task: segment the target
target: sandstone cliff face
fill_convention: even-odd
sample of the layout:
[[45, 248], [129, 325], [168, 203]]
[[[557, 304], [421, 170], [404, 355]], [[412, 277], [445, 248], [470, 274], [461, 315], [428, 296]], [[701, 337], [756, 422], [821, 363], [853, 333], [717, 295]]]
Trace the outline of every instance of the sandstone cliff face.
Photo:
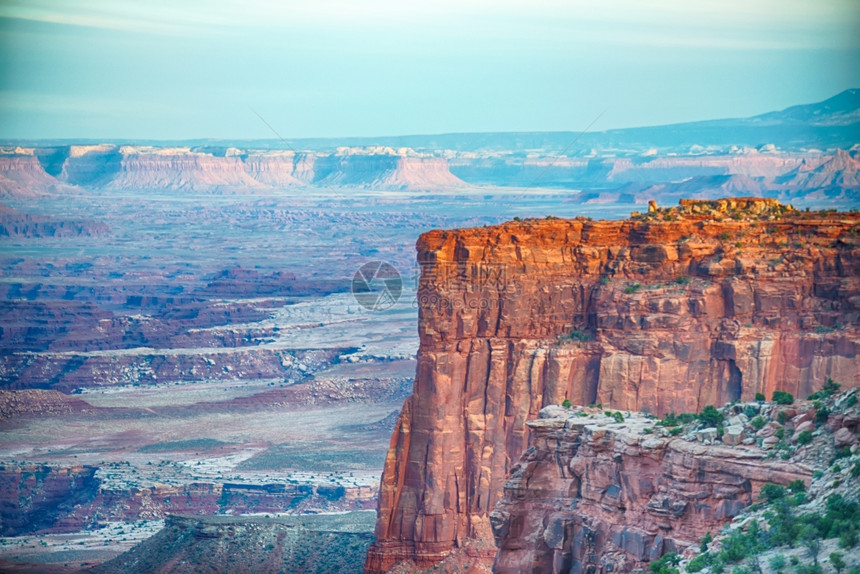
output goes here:
[[621, 424], [602, 414], [590, 416], [550, 406], [540, 413], [542, 418], [527, 423], [532, 432], [529, 448], [513, 468], [505, 487], [505, 496], [491, 516], [499, 550], [493, 569], [497, 574], [611, 572], [627, 572], [644, 566], [668, 552], [678, 552], [697, 543], [708, 532], [714, 532], [754, 501], [765, 482], [785, 485], [794, 480], [810, 481], [812, 469], [794, 462], [762, 461], [764, 451], [754, 447], [707, 446], [679, 438], [659, 437], [641, 432], [654, 422], [640, 415], [630, 416]]
[[418, 253], [421, 264], [419, 330], [421, 341], [413, 395], [406, 402], [394, 433], [382, 481], [375, 543], [368, 554], [366, 572], [382, 572], [403, 559], [427, 567], [470, 538], [490, 538], [489, 514], [500, 497], [506, 474], [527, 445], [529, 431], [525, 421], [536, 418], [540, 408], [569, 399], [575, 404], [601, 403], [609, 407], [657, 413], [686, 412], [779, 389], [806, 397], [829, 375], [847, 387], [860, 385], [857, 363], [860, 308], [860, 242], [856, 237], [859, 216], [844, 214], [679, 214], [676, 210], [660, 217], [643, 216], [626, 221], [534, 220], [481, 229], [430, 232], [419, 238]]
[[31, 155], [5, 155], [0, 155], [0, 197], [9, 198], [37, 198], [48, 194], [61, 185], [59, 181], [50, 176], [43, 168], [35, 156]]

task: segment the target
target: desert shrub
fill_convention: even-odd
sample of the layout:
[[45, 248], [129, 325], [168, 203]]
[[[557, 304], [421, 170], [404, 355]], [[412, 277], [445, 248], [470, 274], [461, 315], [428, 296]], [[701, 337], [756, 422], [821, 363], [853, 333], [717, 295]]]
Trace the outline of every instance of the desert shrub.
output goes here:
[[571, 408], [572, 404], [570, 400], [566, 398], [562, 401], [561, 406], [565, 408]]
[[857, 404], [858, 400], [857, 395], [853, 394], [846, 399], [845, 404], [846, 407], [849, 408], [853, 407]]
[[687, 572], [695, 573], [700, 571], [706, 567], [710, 566], [714, 558], [708, 553], [703, 553], [691, 559], [686, 568]]
[[716, 427], [722, 423], [724, 418], [722, 413], [716, 409], [713, 405], [707, 405], [698, 415], [698, 419], [707, 426]]
[[837, 573], [840, 574], [842, 570], [846, 567], [846, 564], [841, 553], [837, 552], [831, 552], [829, 555], [829, 559], [831, 564]]
[[777, 417], [777, 421], [781, 424], [785, 424], [787, 421], [787, 415], [784, 411], [780, 411]]
[[676, 278], [675, 282], [680, 285], [685, 286], [683, 285], [688, 285], [690, 282], [690, 278], [687, 276], [680, 276]]
[[816, 426], [820, 426], [826, 423], [831, 413], [830, 409], [825, 406], [821, 406], [816, 412], [815, 422]]
[[778, 571], [782, 570], [786, 565], [786, 557], [782, 554], [776, 554], [771, 556], [768, 562], [769, 565], [773, 570]]
[[804, 481], [800, 479], [798, 479], [789, 483], [788, 488], [791, 492], [796, 493], [805, 492], [806, 488], [806, 485]]
[[669, 427], [674, 427], [679, 425], [680, 423], [676, 416], [673, 412], [665, 414], [665, 417], [656, 423], [658, 426]]
[[762, 393], [759, 392], [755, 393], [755, 401], [759, 402], [763, 402], [766, 401], [766, 396]]
[[611, 415], [617, 423], [623, 423], [625, 420], [623, 414], [620, 412], [615, 412]]
[[786, 494], [785, 487], [771, 483], [767, 483], [761, 487], [759, 497], [767, 501], [770, 502], [783, 498]]
[[667, 553], [658, 560], [651, 563], [649, 566], [650, 571], [654, 574], [679, 574], [679, 569], [676, 567], [681, 559], [679, 555], [675, 553]]
[[755, 417], [751, 420], [751, 424], [756, 431], [761, 430], [767, 423], [766, 419], [760, 415]]
[[625, 287], [624, 292], [627, 294], [631, 294], [635, 293], [641, 289], [641, 284], [637, 283], [632, 284]]
[[787, 392], [781, 391], [774, 391], [772, 396], [772, 400], [778, 404], [785, 405], [790, 405], [794, 403], [794, 398], [792, 394]]
[[800, 433], [797, 438], [797, 443], [801, 445], [806, 445], [812, 442], [813, 436], [811, 430], [805, 430]]
[[709, 546], [713, 540], [713, 537], [710, 531], [708, 531], [701, 541], [700, 546], [700, 551], [703, 553], [707, 552]]

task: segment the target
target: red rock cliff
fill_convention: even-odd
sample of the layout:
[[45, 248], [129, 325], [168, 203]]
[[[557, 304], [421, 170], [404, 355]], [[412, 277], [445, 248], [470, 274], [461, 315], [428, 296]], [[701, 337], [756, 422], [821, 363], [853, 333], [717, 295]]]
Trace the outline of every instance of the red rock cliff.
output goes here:
[[860, 244], [857, 215], [795, 212], [763, 201], [694, 204], [639, 216], [626, 221], [532, 220], [487, 228], [426, 232], [417, 243], [421, 265], [419, 329], [421, 340], [413, 395], [406, 401], [393, 436], [381, 487], [376, 538], [367, 558], [366, 573], [379, 573], [406, 559], [427, 568], [470, 538], [490, 539], [489, 514], [499, 500], [507, 473], [528, 444], [527, 423], [542, 407], [569, 399], [576, 404], [602, 403], [615, 408], [656, 413], [697, 411], [704, 407], [782, 389], [804, 397], [830, 376], [847, 387], [860, 385], [857, 357], [860, 328]]

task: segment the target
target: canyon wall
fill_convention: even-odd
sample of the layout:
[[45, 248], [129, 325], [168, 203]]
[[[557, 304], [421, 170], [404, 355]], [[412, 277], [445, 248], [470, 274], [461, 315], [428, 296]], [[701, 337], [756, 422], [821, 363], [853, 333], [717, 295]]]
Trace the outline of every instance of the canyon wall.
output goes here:
[[500, 497], [507, 473], [528, 444], [527, 420], [536, 418], [541, 408], [568, 399], [575, 404], [601, 403], [607, 407], [656, 413], [700, 411], [705, 405], [752, 399], [758, 391], [769, 396], [777, 388], [803, 397], [820, 387], [828, 375], [847, 387], [860, 386], [857, 362], [860, 328], [860, 214], [801, 213], [767, 200], [694, 203], [636, 216], [624, 221], [530, 220], [486, 228], [428, 232], [418, 240], [420, 351], [413, 395], [406, 401], [392, 438], [381, 487], [376, 540], [368, 554], [366, 573], [381, 573], [403, 560], [427, 568], [471, 538], [490, 539], [490, 514]]
[[714, 533], [758, 498], [761, 487], [768, 482], [785, 486], [797, 479], [809, 484], [813, 471], [809, 465], [795, 461], [765, 460], [765, 451], [753, 445], [704, 444], [695, 440], [653, 434], [654, 421], [638, 413], [629, 414], [619, 423], [598, 409], [574, 410], [551, 406], [541, 411], [539, 419], [527, 423], [532, 433], [529, 448], [511, 471], [502, 501], [490, 515], [499, 550], [493, 569], [496, 574], [614, 572], [630, 572], [637, 568], [647, 570], [648, 564], [669, 552], [681, 553], [697, 544], [708, 531]]

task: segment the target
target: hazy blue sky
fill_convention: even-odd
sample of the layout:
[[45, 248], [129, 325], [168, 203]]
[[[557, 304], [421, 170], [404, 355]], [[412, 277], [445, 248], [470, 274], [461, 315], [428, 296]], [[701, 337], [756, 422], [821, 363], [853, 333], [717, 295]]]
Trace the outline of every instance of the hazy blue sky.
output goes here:
[[605, 108], [609, 108], [594, 130], [715, 118], [746, 116], [823, 99], [860, 84], [860, 6], [857, 0], [571, 0], [559, 1], [397, 0], [217, 1], [189, 0], [0, 0], [0, 137], [127, 138], [267, 138], [273, 136], [250, 109], [256, 109], [285, 137], [336, 136], [520, 130], [580, 130]]

